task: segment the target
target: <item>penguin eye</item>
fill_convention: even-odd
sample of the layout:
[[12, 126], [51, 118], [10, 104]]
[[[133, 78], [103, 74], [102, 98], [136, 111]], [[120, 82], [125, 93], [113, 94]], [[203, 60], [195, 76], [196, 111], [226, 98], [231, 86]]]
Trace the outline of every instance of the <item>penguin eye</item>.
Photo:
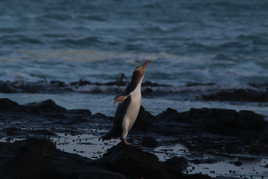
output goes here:
[[140, 66], [137, 66], [135, 70], [138, 71], [140, 68]]

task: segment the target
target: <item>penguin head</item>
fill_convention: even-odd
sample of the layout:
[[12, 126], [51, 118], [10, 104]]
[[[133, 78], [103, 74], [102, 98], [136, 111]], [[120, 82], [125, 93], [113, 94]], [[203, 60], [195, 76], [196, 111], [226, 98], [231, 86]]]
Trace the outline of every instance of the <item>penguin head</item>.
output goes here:
[[137, 84], [142, 80], [148, 64], [150, 63], [149, 59], [148, 61], [145, 61], [144, 64], [136, 67], [133, 73], [131, 83], [136, 87]]
[[135, 72], [140, 73], [138, 74], [144, 75], [144, 74], [149, 63], [151, 63], [151, 61], [150, 60], [146, 60], [143, 64], [144, 65], [137, 66], [135, 70]]

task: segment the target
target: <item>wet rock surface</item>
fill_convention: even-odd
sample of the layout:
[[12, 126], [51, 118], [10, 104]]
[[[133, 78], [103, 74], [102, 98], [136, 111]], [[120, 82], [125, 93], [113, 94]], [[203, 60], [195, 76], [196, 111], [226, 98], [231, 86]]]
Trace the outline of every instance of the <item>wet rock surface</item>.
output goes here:
[[268, 89], [259, 91], [250, 89], [231, 89], [227, 90], [223, 90], [212, 94], [202, 96], [201, 99], [209, 101], [231, 101], [248, 102], [268, 102], [268, 91], [266, 90]]
[[28, 108], [29, 112], [38, 113], [48, 113], [53, 112], [57, 113], [56, 112], [60, 113], [68, 111], [66, 109], [62, 107], [57, 105], [53, 100], [45, 100], [47, 101], [43, 101], [38, 103], [31, 103], [24, 105], [27, 110]]
[[[128, 83], [129, 82], [121, 79], [117, 79], [117, 80], [106, 82], [93, 82], [85, 80], [73, 81], [74, 82], [54, 81], [41, 81], [37, 82], [9, 81], [0, 81], [0, 92], [3, 93], [48, 93], [71, 92], [75, 92], [98, 93], [116, 93], [121, 92], [123, 91], [122, 87], [125, 87]], [[143, 86], [147, 89], [155, 87], [169, 87], [170, 85], [155, 83], [157, 82], [148, 81], [143, 82]]]
[[[191, 150], [206, 153], [241, 153], [268, 154], [267, 150], [268, 144], [267, 136], [268, 126], [268, 122], [264, 120], [264, 116], [251, 111], [238, 111], [226, 109], [207, 108], [193, 109], [183, 112], [179, 112], [170, 108], [155, 116], [142, 107], [141, 107], [139, 115], [131, 133], [134, 135], [138, 134], [141, 138], [140, 143], [149, 147], [155, 147], [165, 145], [161, 140], [161, 136], [170, 136], [174, 138], [174, 143], [179, 143], [183, 144]], [[0, 132], [4, 136], [27, 136], [27, 134], [36, 135], [55, 136], [58, 128], [67, 127], [91, 129], [95, 131], [97, 129], [107, 130], [111, 127], [113, 118], [100, 113], [93, 114], [88, 110], [69, 110], [57, 105], [53, 100], [47, 100], [42, 102], [20, 105], [8, 99], [0, 99], [0, 121], [2, 121], [2, 128]]]
[[99, 177], [108, 178], [126, 178], [118, 173], [106, 170], [95, 166], [95, 165], [91, 159], [86, 158], [73, 154], [62, 152], [56, 149], [55, 145], [51, 142], [47, 140], [33, 139], [28, 140], [16, 142], [12, 144], [10, 143], [0, 143], [1, 159], [0, 165], [2, 166], [0, 170], [0, 175], [6, 179], [15, 179], [19, 178], [24, 179], [35, 179], [56, 178], [60, 179], [77, 178], [101, 178]]
[[[204, 175], [186, 175], [177, 170], [181, 166], [183, 170], [186, 161], [181, 161], [181, 159], [173, 159], [161, 163], [155, 155], [145, 152], [138, 148], [130, 146], [127, 146], [120, 144], [109, 149], [103, 156], [103, 157], [97, 160], [93, 160], [76, 155], [60, 151], [56, 147], [54, 143], [44, 139], [29, 139], [24, 141], [19, 141], [12, 143], [0, 143], [0, 152], [1, 156], [0, 165], [0, 175], [5, 179], [44, 179], [48, 178], [67, 179], [89, 178], [118, 179], [123, 179], [130, 178], [136, 179], [141, 178], [148, 179], [157, 178], [161, 179], [194, 178], [211, 178]], [[176, 163], [176, 168], [172, 164]]]
[[[237, 89], [235, 88], [230, 88], [226, 89], [219, 85], [214, 83], [188, 83], [182, 86], [174, 86], [166, 84], [161, 84], [151, 81], [144, 81], [142, 86], [142, 90], [143, 96], [150, 97], [154, 96], [159, 97], [167, 96], [165, 97], [175, 96], [181, 99], [195, 100], [212, 101], [218, 101], [253, 102], [264, 103], [268, 102], [268, 91], [267, 84], [248, 84], [246, 88]], [[128, 83], [124, 78], [120, 78], [115, 80], [106, 82], [95, 82], [84, 80], [80, 80], [71, 82], [57, 81], [42, 81], [36, 82], [12, 81], [0, 81], [0, 93], [48, 93], [52, 94], [59, 93], [75, 93], [98, 94], [108, 94], [113, 95], [118, 94], [123, 92], [125, 88]]]
[[264, 139], [266, 135], [266, 131], [268, 130], [268, 122], [264, 120], [264, 116], [255, 113], [251, 111], [238, 111], [225, 109], [205, 108], [194, 109], [184, 112], [178, 112], [173, 109], [168, 109], [156, 116], [158, 119], [153, 125], [152, 129], [155, 133], [159, 133], [163, 135], [170, 135], [178, 137], [178, 142], [185, 144], [190, 149], [196, 151], [208, 153], [244, 153], [267, 154], [264, 150], [256, 150], [257, 146], [254, 150], [250, 149], [257, 144], [261, 145], [265, 147], [268, 143]]
[[145, 131], [149, 130], [152, 126], [152, 124], [153, 124], [155, 120], [156, 122], [156, 117], [149, 112], [142, 106], [141, 106], [139, 114], [133, 127], [133, 130], [141, 131]]
[[88, 120], [92, 113], [88, 110], [68, 110], [58, 105], [52, 100], [48, 100], [36, 103], [33, 103], [22, 105], [17, 104], [17, 103], [5, 98], [1, 98], [0, 101], [0, 121], [13, 121], [20, 120], [18, 121], [38, 119], [45, 121], [53, 120], [64, 121], [71, 124], [74, 123], [84, 122]]
[[[226, 109], [208, 108], [193, 108], [184, 112], [179, 112], [174, 109], [169, 108], [155, 116], [143, 107], [142, 107], [135, 125], [130, 134], [130, 141], [150, 150], [160, 146], [183, 144], [192, 154], [199, 155], [208, 154], [224, 156], [234, 154], [243, 154], [268, 155], [267, 121], [263, 120], [266, 117], [251, 111], [238, 111]], [[99, 136], [103, 134], [99, 131], [106, 131], [111, 128], [113, 117], [99, 113], [93, 114], [88, 110], [68, 110], [58, 105], [52, 100], [48, 100], [40, 102], [21, 105], [8, 99], [0, 99], [0, 137], [7, 137], [11, 142], [13, 138], [19, 137], [23, 139], [30, 137], [59, 137], [58, 134], [81, 135], [85, 134], [84, 130], [95, 136]], [[143, 160], [143, 151], [138, 148], [126, 147], [119, 145], [110, 149], [102, 159], [94, 162], [94, 171], [91, 165], [87, 172], [78, 177], [88, 177], [88, 173], [95, 176], [104, 176], [110, 178], [128, 178], [129, 175], [133, 175], [133, 178], [139, 178], [142, 176], [150, 177], [146, 170], [147, 165], [156, 165], [148, 171], [153, 171], [157, 171], [159, 176], [173, 178], [187, 167], [189, 162], [193, 164], [208, 163], [214, 163], [218, 160], [210, 159], [196, 159], [189, 161], [179, 158], [172, 158], [164, 163], [156, 160], [154, 155], [145, 155], [146, 160], [157, 163], [147, 163]], [[122, 166], [126, 165], [127, 161], [138, 158], [139, 161], [134, 160], [130, 168], [118, 169], [114, 166]], [[62, 171], [55, 171], [60, 177], [65, 177], [76, 176], [76, 174], [65, 173], [61, 174]], [[141, 166], [146, 169], [139, 169], [140, 173], [131, 173], [132, 168], [140, 167]], [[88, 147], [91, 147], [90, 141], [79, 142], [83, 145], [89, 143]], [[124, 158], [124, 155], [132, 155], [131, 158]], [[110, 163], [113, 158], [115, 163]], [[181, 177], [187, 177], [183, 175], [178, 175]], [[175, 165], [176, 169], [170, 166]], [[233, 164], [238, 166], [238, 162]], [[8, 174], [7, 176], [14, 177]]]
[[158, 146], [159, 146], [159, 145], [158, 141], [154, 138], [149, 136], [150, 137], [146, 137], [146, 136], [142, 138], [141, 145], [145, 147], [149, 147], [154, 148]]
[[187, 159], [186, 159], [183, 157], [173, 157], [169, 159], [164, 162], [167, 165], [175, 170], [179, 171], [180, 172], [184, 171], [188, 167], [188, 163]]

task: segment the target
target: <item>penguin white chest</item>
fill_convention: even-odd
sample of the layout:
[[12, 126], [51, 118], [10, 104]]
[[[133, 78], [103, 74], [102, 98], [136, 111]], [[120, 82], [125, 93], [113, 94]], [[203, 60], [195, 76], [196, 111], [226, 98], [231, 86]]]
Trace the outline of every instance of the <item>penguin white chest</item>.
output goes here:
[[131, 99], [125, 116], [123, 122], [124, 128], [127, 128], [128, 132], [131, 129], [134, 124], [139, 113], [140, 108], [141, 104], [141, 85], [138, 85], [136, 89], [130, 94]]

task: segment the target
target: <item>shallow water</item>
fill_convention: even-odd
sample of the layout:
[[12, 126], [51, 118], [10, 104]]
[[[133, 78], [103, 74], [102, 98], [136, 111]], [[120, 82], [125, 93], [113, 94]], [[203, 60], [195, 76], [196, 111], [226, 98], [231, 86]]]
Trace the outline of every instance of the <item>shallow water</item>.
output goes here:
[[[73, 93], [51, 94], [34, 94], [24, 93], [6, 94], [0, 93], [0, 98], [8, 98], [21, 104], [41, 101], [49, 99], [53, 100], [58, 104], [68, 109], [88, 109], [94, 113], [100, 112], [110, 116], [114, 115], [115, 109], [116, 111], [116, 106], [113, 102], [114, 95], [93, 94]], [[174, 96], [170, 96], [168, 97], [155, 97], [143, 98], [142, 101], [144, 107], [153, 114], [158, 114], [168, 108], [168, 107], [173, 108], [180, 112], [189, 110], [191, 108], [200, 108], [204, 107], [211, 108], [219, 108], [239, 110], [249, 110], [257, 112], [266, 116], [268, 116], [267, 105], [266, 103], [252, 103], [230, 102], [213, 102], [190, 100], [182, 100], [178, 97]]]
[[[214, 177], [217, 176], [237, 177], [258, 178], [268, 177], [267, 168], [263, 167], [268, 164], [268, 158], [260, 158], [259, 156], [247, 155], [248, 156], [237, 155], [237, 158], [233, 156], [229, 158], [227, 157], [216, 156], [206, 155], [203, 156], [197, 155], [196, 156], [190, 153], [187, 148], [180, 144], [170, 144], [172, 145], [156, 147], [155, 149], [150, 148], [142, 147], [144, 151], [150, 152], [155, 154], [158, 156], [159, 160], [164, 161], [170, 158], [175, 157], [185, 157], [190, 160], [197, 159], [212, 159], [216, 161], [212, 163], [195, 164], [190, 162], [185, 172], [186, 173], [200, 173], [209, 175]], [[93, 134], [90, 134], [84, 131], [84, 134], [77, 135], [73, 135], [62, 133], [57, 133], [57, 137], [52, 137], [51, 140], [56, 144], [57, 148], [63, 151], [76, 154], [93, 159], [97, 159], [101, 157], [106, 151], [114, 145], [118, 144], [120, 140], [114, 140], [102, 142], [97, 139], [100, 137]], [[250, 158], [250, 161], [243, 161], [243, 165], [239, 166], [235, 166], [232, 162], [236, 161], [240, 157]], [[0, 142], [12, 142], [23, 139], [25, 138], [3, 137], [5, 138], [0, 138]]]

